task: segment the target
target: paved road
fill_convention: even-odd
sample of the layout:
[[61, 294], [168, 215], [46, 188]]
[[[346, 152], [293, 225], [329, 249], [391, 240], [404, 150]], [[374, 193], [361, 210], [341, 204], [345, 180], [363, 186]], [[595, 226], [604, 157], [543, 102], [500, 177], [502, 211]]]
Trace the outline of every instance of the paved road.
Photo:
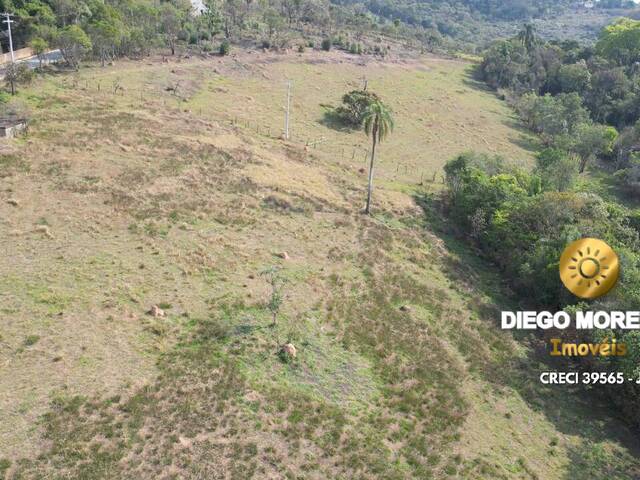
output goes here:
[[[59, 50], [54, 50], [46, 53], [43, 60], [43, 64], [46, 64], [56, 62], [62, 59], [62, 56]], [[39, 67], [40, 62], [37, 56], [32, 56], [34, 57], [30, 57], [16, 61], [16, 63], [23, 63], [27, 64], [29, 68], [34, 69]], [[4, 78], [7, 63], [0, 65], [0, 80]]]
[[[60, 50], [54, 50], [45, 54], [43, 62], [46, 64], [48, 63], [55, 62], [62, 59], [62, 54], [61, 56]], [[17, 61], [17, 63], [26, 63], [30, 68], [34, 69], [38, 67], [40, 63], [37, 56], [33, 56], [28, 58]]]

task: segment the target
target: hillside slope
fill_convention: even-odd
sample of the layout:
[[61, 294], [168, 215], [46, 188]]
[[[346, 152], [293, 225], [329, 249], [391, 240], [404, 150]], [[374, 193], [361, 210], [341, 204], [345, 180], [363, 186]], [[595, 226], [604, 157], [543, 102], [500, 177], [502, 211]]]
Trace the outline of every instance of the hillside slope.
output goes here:
[[573, 40], [589, 43], [595, 41], [601, 29], [619, 16], [636, 17], [639, 11], [632, 2], [608, 2], [607, 8], [602, 1], [593, 8], [584, 7], [587, 2], [580, 1], [515, 0], [501, 1], [449, 0], [444, 1], [386, 0], [369, 0], [362, 2], [351, 0], [340, 0], [333, 2], [341, 5], [345, 4], [367, 9], [371, 13], [392, 22], [398, 20], [413, 27], [437, 30], [443, 36], [459, 41], [458, 47], [482, 50], [497, 39], [514, 36], [521, 30], [524, 23], [533, 23], [541, 37], [546, 39]]
[[[438, 231], [438, 212], [428, 199], [439, 187], [441, 165], [453, 154], [469, 148], [502, 153], [527, 165], [535, 142], [520, 130], [504, 104], [470, 80], [467, 63], [431, 58], [408, 58], [363, 64], [361, 57], [312, 53], [294, 56], [243, 53], [233, 58], [132, 62], [41, 79], [19, 95], [32, 106], [34, 119], [28, 137], [9, 143], [0, 159], [2, 181], [0, 242], [7, 254], [0, 263], [1, 364], [0, 377], [0, 469], [10, 478], [505, 478], [637, 478], [640, 471], [632, 435], [591, 398], [539, 386], [536, 373], [542, 368], [529, 343], [519, 343], [495, 327], [498, 310], [505, 304], [498, 277], [454, 240]], [[381, 146], [373, 218], [363, 216], [366, 140], [362, 132], [334, 131], [320, 104], [336, 104], [343, 93], [362, 84], [363, 77], [395, 110], [398, 131]], [[283, 282], [284, 303], [274, 326], [268, 306], [270, 291], [264, 271], [276, 267]], [[280, 141], [286, 78], [293, 81], [292, 140]], [[296, 360], [285, 362], [275, 353], [282, 342], [291, 341], [299, 348]], [[147, 313], [154, 304], [165, 312], [156, 316]]]

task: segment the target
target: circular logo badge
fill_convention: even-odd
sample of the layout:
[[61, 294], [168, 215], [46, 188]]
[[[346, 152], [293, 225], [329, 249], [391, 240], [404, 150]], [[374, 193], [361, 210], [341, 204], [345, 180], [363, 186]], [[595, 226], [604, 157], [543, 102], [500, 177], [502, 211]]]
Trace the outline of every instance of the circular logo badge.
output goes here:
[[560, 258], [560, 278], [567, 289], [580, 298], [589, 299], [595, 299], [607, 293], [616, 284], [619, 274], [619, 262], [618, 257], [608, 244], [601, 240], [593, 238], [586, 238], [575, 241], [566, 247]]

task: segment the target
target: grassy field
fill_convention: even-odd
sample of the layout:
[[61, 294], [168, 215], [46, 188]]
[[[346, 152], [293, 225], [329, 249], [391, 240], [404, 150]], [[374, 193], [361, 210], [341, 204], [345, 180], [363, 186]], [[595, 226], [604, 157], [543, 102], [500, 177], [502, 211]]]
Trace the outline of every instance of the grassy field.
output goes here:
[[[150, 60], [45, 77], [19, 93], [34, 115], [28, 136], [5, 145], [1, 158], [0, 242], [7, 253], [0, 265], [0, 413], [0, 475], [17, 479], [64, 478], [287, 478], [634, 479], [640, 474], [636, 440], [593, 396], [560, 388], [543, 388], [536, 377], [542, 365], [534, 338], [516, 341], [495, 326], [500, 308], [513, 308], [496, 274], [444, 231], [431, 192], [438, 191], [442, 164], [454, 154], [472, 148], [506, 155], [523, 166], [530, 163], [535, 142], [521, 130], [505, 105], [471, 79], [469, 64], [449, 59], [396, 57], [379, 63], [336, 53], [281, 55], [243, 52], [229, 58]], [[343, 93], [362, 84], [364, 80], [394, 108], [398, 130], [381, 148], [373, 218], [363, 216], [367, 138], [360, 132], [335, 130], [322, 105], [337, 105]], [[268, 306], [270, 291], [264, 271], [276, 268], [285, 299], [274, 325]], [[281, 140], [286, 80], [293, 81], [292, 140]], [[285, 340], [297, 345], [297, 359], [284, 361], [276, 352]], [[165, 314], [156, 316], [147, 313], [156, 304]]]

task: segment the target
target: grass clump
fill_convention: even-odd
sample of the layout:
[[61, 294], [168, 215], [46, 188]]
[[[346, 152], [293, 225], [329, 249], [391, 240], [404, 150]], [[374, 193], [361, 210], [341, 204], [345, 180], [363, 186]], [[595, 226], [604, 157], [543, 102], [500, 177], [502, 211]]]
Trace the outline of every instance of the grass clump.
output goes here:
[[24, 346], [27, 347], [35, 345], [40, 339], [40, 335], [31, 334], [33, 335], [28, 335], [25, 339], [23, 343]]

